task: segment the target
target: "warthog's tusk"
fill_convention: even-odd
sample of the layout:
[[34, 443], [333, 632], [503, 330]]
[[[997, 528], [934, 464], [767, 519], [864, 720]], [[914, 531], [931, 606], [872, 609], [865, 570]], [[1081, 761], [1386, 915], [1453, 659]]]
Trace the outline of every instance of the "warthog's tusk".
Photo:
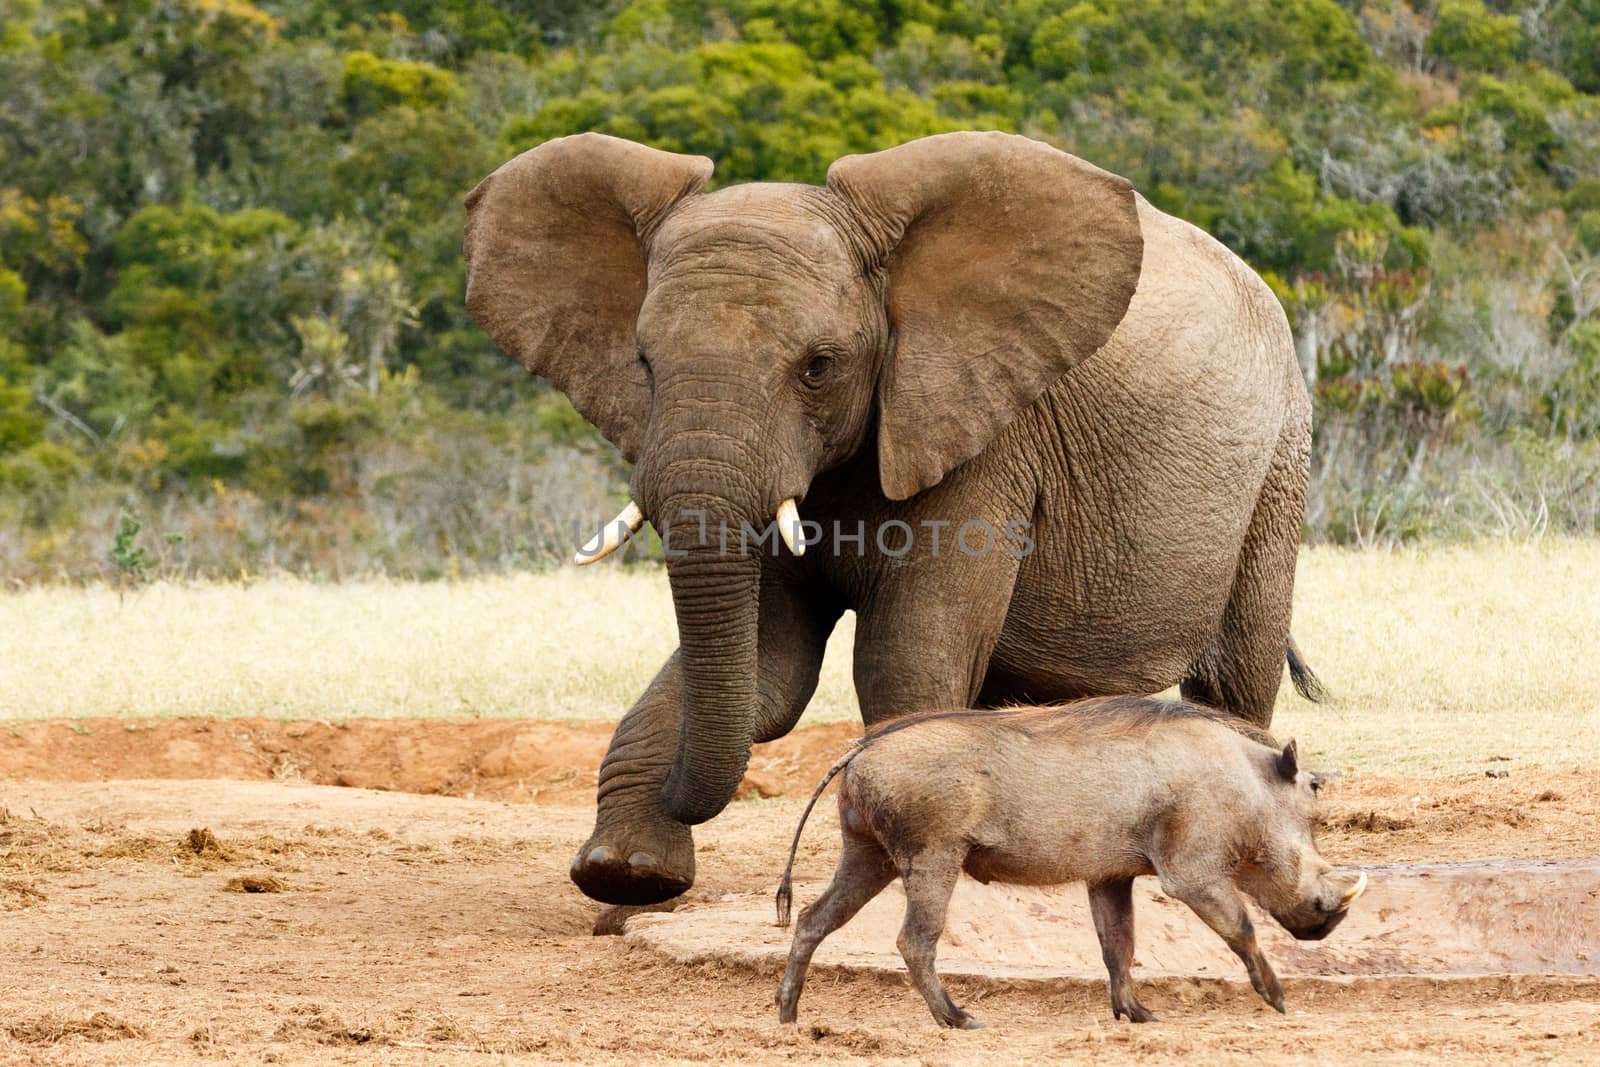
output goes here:
[[607, 524], [575, 554], [574, 564], [581, 566], [602, 560], [614, 552], [634, 533], [644, 524], [644, 516], [638, 505], [630, 501], [618, 516]]
[[1367, 887], [1368, 879], [1367, 873], [1363, 871], [1359, 875], [1357, 882], [1348, 890], [1344, 894], [1341, 899], [1340, 910], [1347, 910], [1363, 893]]
[[796, 557], [803, 556], [805, 547], [803, 533], [796, 503], [793, 498], [788, 498], [777, 507], [776, 517], [778, 531], [785, 544]]

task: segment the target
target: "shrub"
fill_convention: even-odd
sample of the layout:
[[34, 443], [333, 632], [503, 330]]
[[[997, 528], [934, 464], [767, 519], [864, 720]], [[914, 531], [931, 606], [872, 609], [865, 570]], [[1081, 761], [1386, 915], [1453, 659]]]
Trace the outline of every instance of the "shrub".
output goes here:
[[372, 114], [390, 107], [405, 106], [417, 110], [445, 107], [460, 96], [460, 86], [454, 75], [429, 63], [381, 58], [367, 51], [355, 51], [345, 55], [343, 75], [343, 101], [350, 114], [358, 117]]
[[1519, 19], [1514, 14], [1502, 15], [1489, 13], [1482, 0], [1441, 0], [1426, 42], [1427, 54], [1462, 71], [1499, 72], [1520, 59], [1524, 45]]

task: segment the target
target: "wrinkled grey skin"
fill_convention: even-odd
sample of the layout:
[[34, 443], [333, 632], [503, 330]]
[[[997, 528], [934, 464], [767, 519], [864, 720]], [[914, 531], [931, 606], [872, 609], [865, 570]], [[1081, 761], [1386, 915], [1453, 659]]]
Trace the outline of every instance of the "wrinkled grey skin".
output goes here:
[[[752, 744], [788, 733], [813, 695], [827, 637], [844, 610], [856, 611], [855, 686], [867, 725], [920, 709], [1156, 691], [1179, 683], [1185, 696], [1267, 725], [1283, 673], [1310, 444], [1310, 408], [1284, 315], [1265, 283], [1209, 235], [1152, 207], [1123, 180], [1037, 142], [1008, 135], [963, 132], [836, 162], [824, 187], [756, 183], [703, 192], [712, 163], [594, 134], [559, 139], [518, 156], [484, 181], [467, 200], [468, 307], [500, 346], [556, 385], [635, 465], [631, 495], [675, 551], [668, 567], [681, 645], [619, 725], [600, 772], [596, 828], [573, 862], [572, 879], [592, 898], [642, 904], [681, 894], [695, 877], [691, 825], [715, 816], [737, 791]], [[791, 496], [807, 521], [867, 532], [863, 551], [724, 550], [686, 517], [701, 511], [711, 528], [764, 527]], [[961, 524], [972, 519], [999, 531], [1026, 522], [1031, 553], [995, 549], [977, 559], [953, 548]], [[883, 553], [872, 533], [893, 520], [918, 532], [909, 555]]]
[[[1243, 960], [1255, 991], [1279, 1012], [1285, 1011], [1281, 985], [1260, 948], [1236, 887], [1252, 898], [1299, 940], [1321, 940], [1341, 922], [1364, 883], [1356, 872], [1332, 870], [1312, 838], [1318, 777], [1299, 768], [1293, 742], [1279, 751], [1265, 735], [1195, 706], [1114, 696], [1071, 707], [915, 715], [885, 727], [829, 771], [843, 774], [839, 795], [843, 850], [833, 881], [801, 914], [777, 998], [781, 1021], [794, 1023], [808, 965], [817, 946], [898, 876], [903, 880], [908, 905], [898, 943], [914, 984], [941, 1026], [973, 1029], [978, 1023], [950, 999], [933, 967], [951, 893], [962, 870], [980, 881], [1043, 886], [1084, 880], [1107, 971], [1113, 1016], [1138, 1023], [1154, 1019], [1134, 994], [1132, 881], [1139, 875], [1156, 875], [1164, 893], [1187, 904]], [[779, 923], [787, 923], [790, 869], [779, 889]]]

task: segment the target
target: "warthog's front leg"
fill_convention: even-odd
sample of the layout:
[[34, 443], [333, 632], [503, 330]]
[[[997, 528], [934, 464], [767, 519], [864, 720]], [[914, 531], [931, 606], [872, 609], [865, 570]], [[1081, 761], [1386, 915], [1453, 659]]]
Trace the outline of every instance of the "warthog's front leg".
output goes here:
[[1162, 873], [1162, 888], [1170, 895], [1186, 904], [1219, 935], [1245, 964], [1252, 986], [1267, 1003], [1281, 1013], [1286, 1011], [1282, 988], [1271, 965], [1259, 948], [1251, 921], [1231, 881], [1189, 882], [1170, 880], [1167, 874]]
[[1089, 886], [1089, 901], [1094, 922], [1101, 946], [1103, 959], [1108, 971], [1110, 997], [1115, 1018], [1127, 1017], [1133, 1024], [1154, 1021], [1156, 1017], [1137, 1000], [1131, 972], [1134, 955], [1134, 933], [1132, 892], [1133, 878], [1124, 878]]

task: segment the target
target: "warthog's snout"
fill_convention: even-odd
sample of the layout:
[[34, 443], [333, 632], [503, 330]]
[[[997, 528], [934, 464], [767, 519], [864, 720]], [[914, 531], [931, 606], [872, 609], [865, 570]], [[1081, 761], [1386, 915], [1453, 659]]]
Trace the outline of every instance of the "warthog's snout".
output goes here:
[[1328, 888], [1313, 901], [1314, 915], [1307, 921], [1297, 921], [1299, 917], [1275, 917], [1297, 940], [1314, 941], [1325, 939], [1344, 920], [1353, 904], [1366, 891], [1368, 880], [1367, 872], [1356, 872], [1354, 876], [1346, 876], [1343, 888], [1332, 886]]

